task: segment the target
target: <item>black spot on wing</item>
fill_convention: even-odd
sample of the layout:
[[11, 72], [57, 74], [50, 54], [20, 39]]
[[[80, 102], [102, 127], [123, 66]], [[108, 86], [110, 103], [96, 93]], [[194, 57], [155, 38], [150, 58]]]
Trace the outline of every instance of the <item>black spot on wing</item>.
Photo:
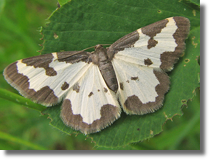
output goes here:
[[64, 83], [61, 87], [62, 90], [65, 90], [69, 88], [69, 84], [66, 82], [64, 82]]
[[93, 94], [93, 92], [90, 92], [88, 96], [89, 97], [91, 97]]
[[123, 90], [124, 88], [124, 87], [123, 83], [120, 83], [120, 89]]
[[144, 59], [144, 64], [148, 66], [149, 66], [154, 63], [150, 60], [152, 59], [146, 58], [148, 59]]
[[108, 89], [104, 87], [104, 91], [105, 93], [108, 92]]
[[73, 90], [74, 92], [75, 90], [78, 94], [80, 90], [80, 87], [78, 83], [76, 83], [75, 85], [74, 83]]
[[137, 77], [131, 77], [131, 80], [139, 80], [139, 78]]
[[148, 48], [149, 49], [156, 46], [158, 43], [158, 41], [157, 41], [152, 38], [151, 37], [148, 41], [147, 49]]

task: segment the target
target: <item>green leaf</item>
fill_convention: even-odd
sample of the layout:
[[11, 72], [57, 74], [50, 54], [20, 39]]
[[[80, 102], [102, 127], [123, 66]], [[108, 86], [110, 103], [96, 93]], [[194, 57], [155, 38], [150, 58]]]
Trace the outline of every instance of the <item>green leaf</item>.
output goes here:
[[1, 0], [0, 3], [0, 15], [2, 13], [5, 5], [5, 0]]
[[22, 139], [16, 137], [6, 133], [0, 131], [0, 139], [7, 140], [11, 142], [12, 142], [22, 145], [29, 147], [32, 149], [37, 150], [46, 150], [48, 149], [41, 146], [37, 145]]
[[190, 0], [190, 2], [191, 2], [199, 6], [200, 6], [200, 0]]
[[[51, 15], [50, 22], [47, 27], [42, 29], [44, 40], [42, 54], [58, 51], [80, 50], [98, 44], [111, 44], [121, 37], [139, 28], [163, 19], [174, 16], [183, 16], [188, 18], [191, 22], [191, 29], [189, 37], [186, 43], [186, 49], [185, 54], [181, 57], [179, 62], [175, 65], [175, 69], [169, 73], [171, 80], [171, 90], [166, 94], [164, 104], [161, 109], [154, 113], [141, 116], [137, 115], [127, 115], [123, 112], [120, 118], [110, 126], [98, 133], [91, 134], [87, 136], [93, 140], [97, 146], [106, 147], [117, 147], [124, 146], [131, 143], [144, 140], [154, 136], [162, 131], [162, 126], [167, 119], [172, 119], [174, 115], [182, 115], [181, 107], [190, 99], [194, 96], [194, 91], [199, 85], [199, 66], [197, 60], [199, 56], [200, 38], [199, 28], [200, 24], [200, 15], [199, 8], [193, 4], [184, 1], [170, 0], [172, 1], [164, 0], [160, 1], [154, 0], [147, 1], [137, 0], [109, 0], [105, 1], [99, 0], [73, 0], [70, 2], [65, 4]], [[43, 113], [48, 114], [52, 120], [51, 125], [67, 134], [80, 133], [64, 125], [60, 118], [60, 105], [59, 105], [46, 109]]]
[[[186, 141], [184, 143], [186, 144], [189, 140], [190, 136], [195, 136], [195, 132], [198, 132], [199, 135], [200, 127], [200, 88], [196, 89], [196, 96], [191, 100], [190, 100], [187, 102], [188, 108], [185, 108], [184, 116], [187, 116], [185, 117], [176, 117], [175, 121], [178, 120], [180, 120], [179, 124], [177, 127], [176, 125], [171, 128], [163, 132], [159, 135], [156, 137], [152, 139], [150, 139], [150, 145], [159, 150], [163, 150], [167, 149], [174, 150], [179, 149], [181, 148], [176, 146], [184, 144], [180, 142]], [[199, 140], [193, 147], [198, 149], [200, 149], [200, 142]], [[170, 121], [166, 123], [172, 124], [173, 122], [174, 121]], [[166, 126], [163, 127], [166, 129]]]
[[33, 102], [32, 101], [17, 94], [10, 92], [5, 89], [0, 88], [0, 98], [3, 98], [16, 103], [26, 106], [26, 107], [40, 111], [44, 110], [46, 107], [43, 106]]
[[72, 1], [70, 0], [58, 0], [58, 1], [60, 5], [61, 6], [67, 3], [68, 2]]

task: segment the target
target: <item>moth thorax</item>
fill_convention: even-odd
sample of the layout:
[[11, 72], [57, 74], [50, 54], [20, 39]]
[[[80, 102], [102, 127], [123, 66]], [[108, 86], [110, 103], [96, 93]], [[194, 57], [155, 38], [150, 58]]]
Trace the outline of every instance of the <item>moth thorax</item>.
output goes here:
[[89, 56], [89, 61], [96, 65], [100, 64], [99, 63], [99, 56], [98, 58], [99, 55], [94, 52]]
[[92, 53], [89, 58], [91, 61], [93, 63], [97, 65], [99, 65], [100, 62], [103, 62], [108, 60], [106, 49], [102, 47], [104, 46], [101, 45], [99, 44], [95, 46], [95, 51], [93, 52]]

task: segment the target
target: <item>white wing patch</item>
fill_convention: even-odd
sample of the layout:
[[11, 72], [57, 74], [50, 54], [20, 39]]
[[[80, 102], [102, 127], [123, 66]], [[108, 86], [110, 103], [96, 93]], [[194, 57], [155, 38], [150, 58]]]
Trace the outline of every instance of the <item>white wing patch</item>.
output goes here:
[[124, 50], [118, 52], [115, 56], [116, 59], [120, 59], [131, 63], [137, 64], [143, 66], [148, 66], [146, 65], [145, 65], [145, 61], [146, 59], [150, 59], [152, 63], [149, 67], [155, 68], [159, 68], [161, 64], [161, 59], [160, 55], [164, 52], [169, 51], [174, 52], [177, 45], [173, 36], [173, 33], [175, 33], [177, 29], [177, 27], [173, 18], [168, 18], [169, 22], [167, 23], [166, 27], [163, 28], [160, 33], [159, 33], [155, 36], [153, 38], [157, 43], [155, 47], [148, 49], [148, 42], [150, 38], [151, 37], [147, 35], [142, 33], [142, 29], [141, 28], [137, 30], [139, 34], [139, 40], [135, 42], [133, 47], [129, 48], [125, 48]]
[[[74, 87], [72, 87], [66, 97], [67, 100], [68, 98], [71, 102], [72, 107], [72, 111], [74, 115], [79, 115], [83, 118], [83, 122], [87, 123], [88, 125], [94, 123], [92, 122], [101, 118], [101, 113], [100, 113], [102, 106], [107, 105], [105, 104], [110, 104], [120, 109], [120, 107], [117, 100], [115, 95], [113, 95], [114, 93], [109, 89], [107, 87], [103, 79], [97, 66], [93, 64], [90, 64], [90, 66], [88, 70], [82, 78], [76, 84], [79, 88], [78, 92], [74, 90]], [[119, 113], [118, 117], [120, 115], [120, 111]]]
[[113, 60], [113, 65], [117, 75], [117, 77], [119, 84], [119, 96], [121, 104], [124, 105], [125, 100], [129, 97], [135, 95], [141, 100], [143, 104], [146, 103], [155, 101], [155, 99], [158, 95], [155, 90], [155, 88], [159, 83], [154, 73], [153, 72], [153, 68], [144, 67], [140, 66], [120, 60]]

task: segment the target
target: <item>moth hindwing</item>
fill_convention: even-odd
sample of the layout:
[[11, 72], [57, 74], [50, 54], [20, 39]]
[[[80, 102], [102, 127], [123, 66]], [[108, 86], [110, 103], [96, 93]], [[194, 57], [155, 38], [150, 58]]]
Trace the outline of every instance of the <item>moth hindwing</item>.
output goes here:
[[136, 114], [141, 115], [153, 112], [162, 106], [165, 93], [169, 90], [170, 81], [166, 72], [172, 70], [174, 65], [178, 60], [185, 48], [185, 40], [189, 32], [190, 27], [190, 23], [188, 19], [183, 17], [172, 17], [154, 23], [145, 27], [139, 29], [119, 39], [109, 47], [105, 49], [102, 45], [96, 45], [94, 52], [77, 51], [57, 52], [19, 60], [6, 67], [4, 71], [4, 76], [8, 83], [19, 91], [21, 95], [46, 106], [52, 106], [62, 101], [61, 111], [60, 116], [64, 123], [69, 126], [86, 134], [97, 132], [103, 129], [120, 117], [121, 109], [128, 114]]

